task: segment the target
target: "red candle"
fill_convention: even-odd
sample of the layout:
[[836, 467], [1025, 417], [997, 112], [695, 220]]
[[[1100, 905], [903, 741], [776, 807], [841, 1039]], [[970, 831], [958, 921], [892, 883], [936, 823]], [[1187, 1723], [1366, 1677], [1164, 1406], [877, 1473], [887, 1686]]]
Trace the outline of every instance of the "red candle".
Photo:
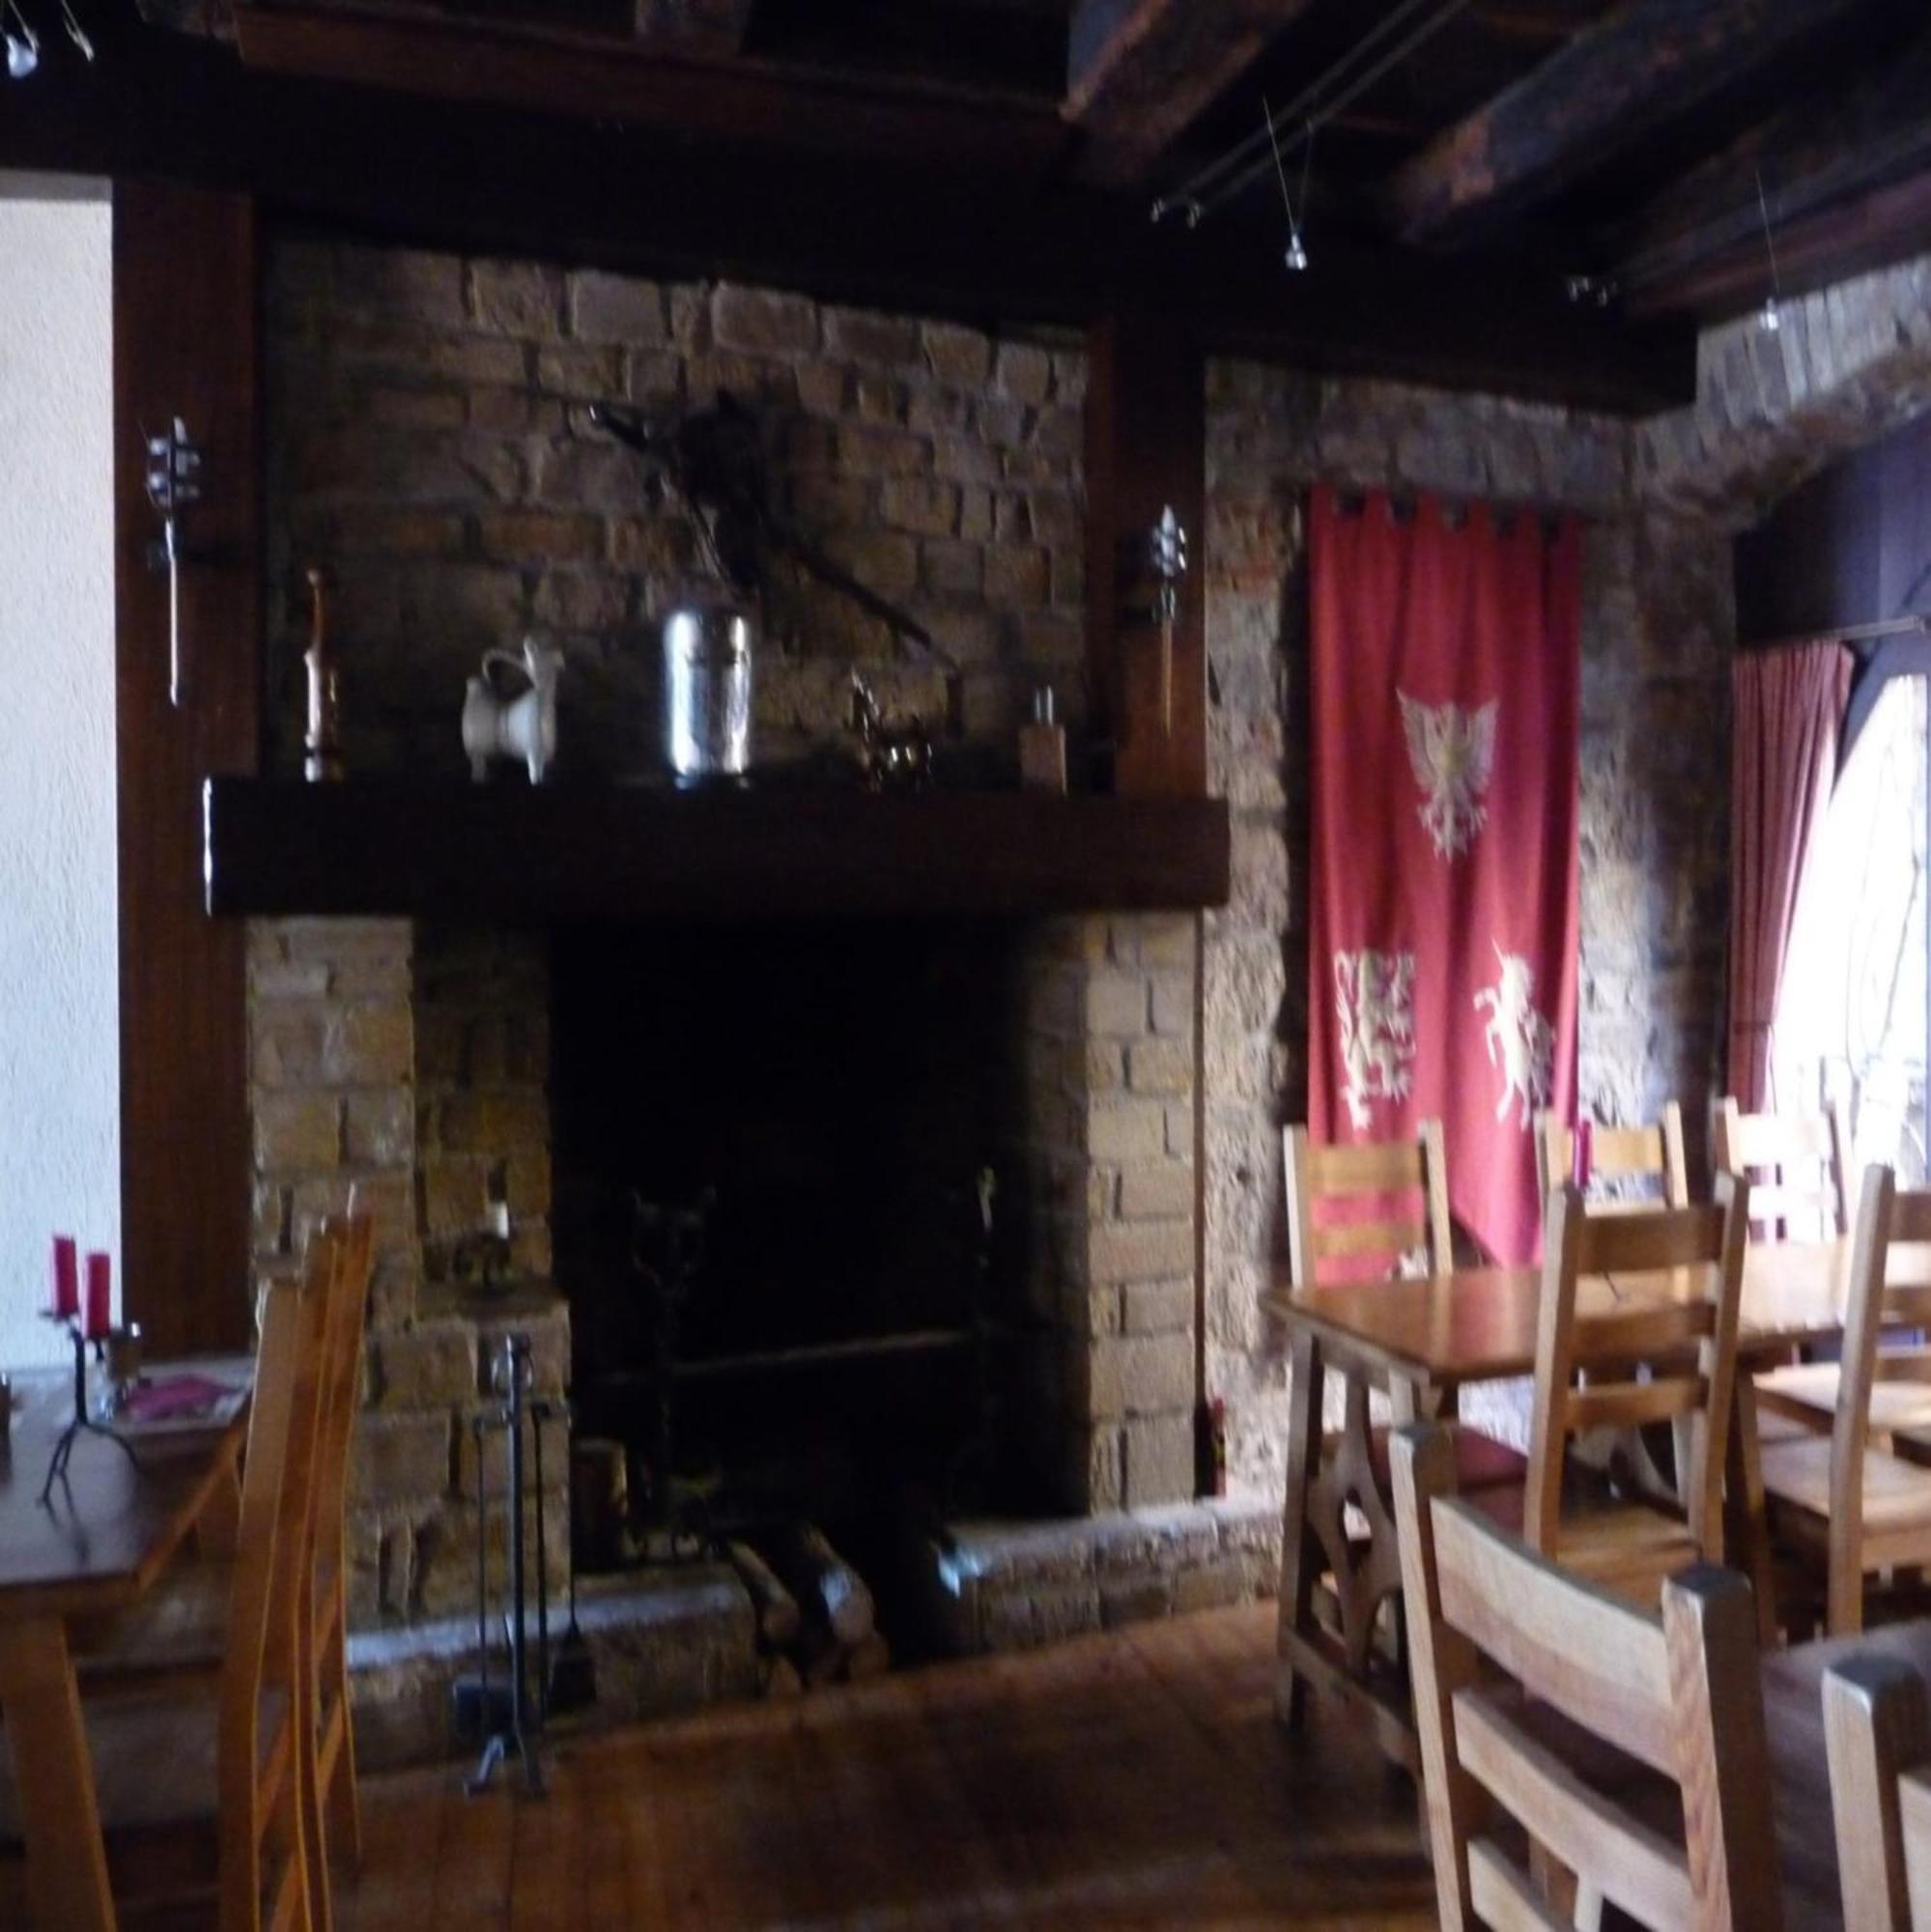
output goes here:
[[1585, 1117], [1578, 1122], [1574, 1134], [1574, 1184], [1579, 1189], [1586, 1190], [1590, 1182], [1593, 1165], [1593, 1122]]
[[84, 1333], [89, 1340], [104, 1339], [111, 1327], [111, 1264], [109, 1256], [102, 1252], [90, 1252], [86, 1258], [86, 1313]]
[[79, 1314], [79, 1297], [76, 1241], [71, 1236], [56, 1235], [52, 1238], [50, 1294], [49, 1312], [57, 1318], [71, 1318]]

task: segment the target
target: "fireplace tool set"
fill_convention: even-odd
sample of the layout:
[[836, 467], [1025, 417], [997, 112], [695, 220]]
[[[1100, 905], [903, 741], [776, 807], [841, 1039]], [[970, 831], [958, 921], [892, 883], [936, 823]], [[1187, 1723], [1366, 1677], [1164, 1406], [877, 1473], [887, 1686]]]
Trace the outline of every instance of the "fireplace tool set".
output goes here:
[[[577, 1622], [574, 1563], [570, 1571], [568, 1626], [553, 1655], [550, 1628], [543, 1435], [545, 1424], [571, 1419], [567, 1402], [536, 1395], [529, 1335], [515, 1331], [504, 1337], [491, 1376], [495, 1401], [470, 1418], [476, 1475], [477, 1593], [477, 1668], [453, 1690], [458, 1734], [484, 1738], [482, 1755], [467, 1788], [473, 1794], [488, 1788], [497, 1768], [513, 1757], [522, 1764], [525, 1790], [536, 1796], [545, 1790], [539, 1741], [550, 1718], [592, 1701], [595, 1693], [590, 1656]], [[505, 1662], [500, 1673], [493, 1670], [490, 1545], [492, 1446], [500, 1439], [505, 1479], [502, 1501], [507, 1553], [507, 1597], [499, 1610]], [[529, 1569], [525, 1520], [534, 1513], [534, 1578]], [[535, 1611], [535, 1672], [532, 1680], [528, 1618], [532, 1598]], [[525, 1456], [533, 1483], [525, 1483]]]

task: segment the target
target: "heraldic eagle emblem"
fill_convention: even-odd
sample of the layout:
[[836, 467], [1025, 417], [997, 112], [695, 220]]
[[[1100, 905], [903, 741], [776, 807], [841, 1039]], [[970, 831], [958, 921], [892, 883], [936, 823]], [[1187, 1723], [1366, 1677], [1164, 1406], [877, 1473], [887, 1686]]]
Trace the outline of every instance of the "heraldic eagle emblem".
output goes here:
[[1451, 860], [1464, 851], [1487, 820], [1484, 799], [1492, 771], [1497, 705], [1495, 699], [1470, 710], [1449, 703], [1429, 707], [1397, 691], [1412, 772], [1425, 796], [1417, 813], [1439, 857]]

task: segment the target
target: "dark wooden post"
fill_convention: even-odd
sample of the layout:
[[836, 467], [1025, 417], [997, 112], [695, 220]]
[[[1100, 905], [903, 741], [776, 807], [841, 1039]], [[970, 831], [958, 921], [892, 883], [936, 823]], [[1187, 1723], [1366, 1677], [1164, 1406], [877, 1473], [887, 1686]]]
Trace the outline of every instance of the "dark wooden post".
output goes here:
[[[1201, 797], [1207, 794], [1205, 595], [1205, 369], [1199, 343], [1183, 326], [1145, 313], [1103, 317], [1089, 330], [1090, 371], [1086, 410], [1088, 515], [1087, 562], [1088, 669], [1095, 730], [1114, 744], [1114, 789], [1123, 796]], [[1181, 583], [1172, 644], [1170, 713], [1163, 719], [1161, 633], [1151, 609], [1155, 586], [1147, 563], [1149, 532], [1169, 503], [1187, 532], [1191, 568]]]
[[[232, 1348], [246, 1342], [252, 1303], [244, 926], [203, 911], [201, 789], [208, 773], [252, 774], [258, 761], [261, 651], [258, 294], [255, 208], [251, 198], [125, 182], [114, 196], [113, 286], [123, 1262], [126, 1312], [141, 1322], [153, 1354]], [[169, 699], [169, 581], [148, 561], [160, 524], [147, 497], [144, 435], [164, 430], [178, 414], [205, 454], [205, 499], [185, 515], [181, 606], [185, 694], [179, 709]]]

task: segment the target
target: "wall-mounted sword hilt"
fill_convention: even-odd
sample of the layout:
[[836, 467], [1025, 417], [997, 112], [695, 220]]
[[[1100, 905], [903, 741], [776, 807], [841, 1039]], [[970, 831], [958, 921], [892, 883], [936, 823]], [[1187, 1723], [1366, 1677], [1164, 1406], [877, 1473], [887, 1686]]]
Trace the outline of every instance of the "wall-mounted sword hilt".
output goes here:
[[169, 579], [169, 693], [171, 704], [180, 708], [185, 696], [180, 611], [180, 571], [183, 558], [181, 521], [184, 510], [202, 499], [202, 453], [189, 435], [184, 420], [177, 415], [166, 432], [145, 437], [147, 495], [162, 521], [161, 535], [150, 544], [147, 554], [150, 568], [166, 571]]

